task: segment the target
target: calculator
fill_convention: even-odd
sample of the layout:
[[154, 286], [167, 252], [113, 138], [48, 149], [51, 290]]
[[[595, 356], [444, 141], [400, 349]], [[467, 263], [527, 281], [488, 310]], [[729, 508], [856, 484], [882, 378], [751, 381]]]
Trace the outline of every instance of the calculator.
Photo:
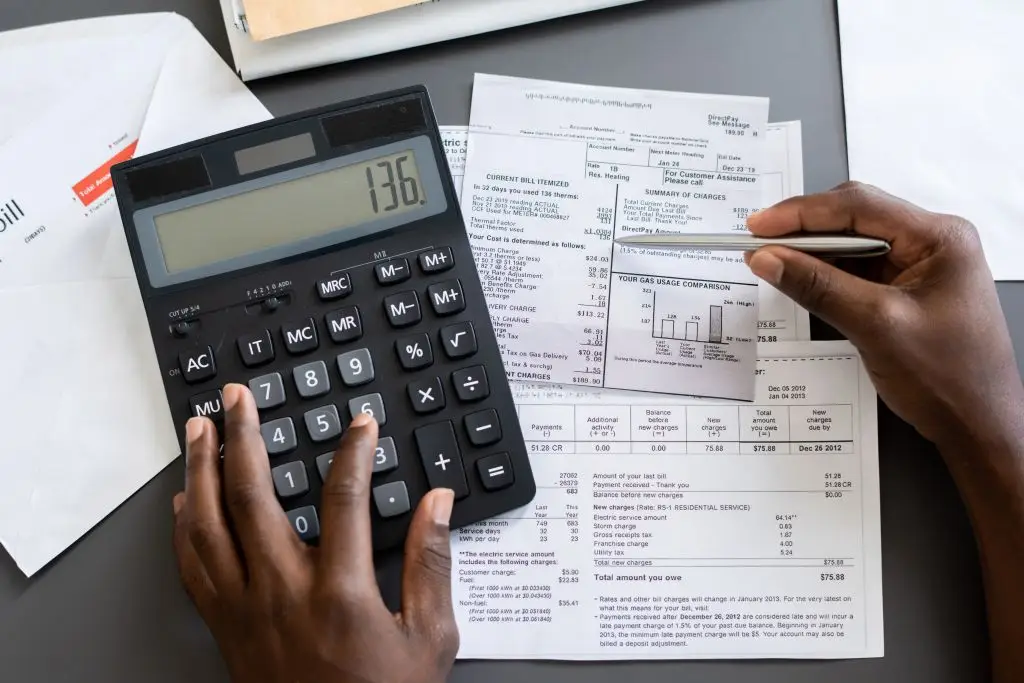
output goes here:
[[381, 551], [403, 544], [415, 505], [433, 487], [454, 490], [453, 529], [528, 505], [536, 489], [514, 404], [426, 88], [412, 87], [313, 110], [224, 133], [116, 165], [111, 174], [169, 405], [182, 449], [185, 423], [190, 416], [205, 416], [223, 426], [222, 387], [229, 382], [247, 384], [256, 400], [276, 494], [298, 536], [315, 545], [320, 533], [319, 497], [339, 440], [354, 415], [370, 413], [381, 427], [373, 463], [371, 510], [374, 548]]

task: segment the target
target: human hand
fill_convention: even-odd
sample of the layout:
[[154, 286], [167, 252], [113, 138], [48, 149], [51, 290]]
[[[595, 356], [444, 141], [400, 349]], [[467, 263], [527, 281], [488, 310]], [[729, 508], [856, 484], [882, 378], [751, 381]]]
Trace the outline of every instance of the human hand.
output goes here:
[[174, 543], [183, 584], [220, 648], [233, 680], [239, 683], [434, 683], [445, 680], [458, 650], [459, 638], [451, 601], [449, 523], [454, 494], [447, 490], [435, 490], [422, 500], [415, 513], [405, 547], [402, 612], [393, 615], [383, 603], [375, 577], [371, 544], [370, 481], [379, 428], [370, 416], [356, 416], [340, 443], [323, 490], [320, 508], [322, 533], [319, 548], [309, 547], [298, 538], [276, 498], [270, 474], [269, 460], [259, 429], [259, 417], [252, 395], [245, 386], [229, 385], [222, 390], [226, 412], [223, 468], [216, 429], [206, 418], [194, 418], [187, 423], [186, 488], [174, 498], [175, 524]]
[[961, 218], [929, 212], [866, 185], [847, 183], [825, 193], [789, 199], [749, 217], [748, 229], [758, 236], [772, 237], [798, 231], [817, 232], [849, 231], [890, 241], [891, 253], [880, 259], [848, 259], [833, 265], [815, 257], [781, 247], [762, 248], [747, 257], [753, 272], [839, 331], [857, 347], [881, 398], [893, 411], [933, 442], [987, 436], [978, 432], [1013, 414], [1021, 404], [1022, 390], [1013, 348], [991, 275], [975, 227]]

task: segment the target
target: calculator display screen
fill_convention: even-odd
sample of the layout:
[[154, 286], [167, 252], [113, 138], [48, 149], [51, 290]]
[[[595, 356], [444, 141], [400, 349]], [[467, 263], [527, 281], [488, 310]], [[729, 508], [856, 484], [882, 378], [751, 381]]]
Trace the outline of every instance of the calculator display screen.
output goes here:
[[425, 207], [428, 201], [414, 150], [409, 149], [341, 167], [154, 216], [155, 231], [167, 273], [172, 274], [204, 267], [336, 232], [359, 227], [386, 217], [400, 216]]

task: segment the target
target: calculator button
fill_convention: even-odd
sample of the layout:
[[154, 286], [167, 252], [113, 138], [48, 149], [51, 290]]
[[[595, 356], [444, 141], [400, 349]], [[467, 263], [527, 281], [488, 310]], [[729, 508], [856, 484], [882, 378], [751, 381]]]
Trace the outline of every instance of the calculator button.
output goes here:
[[309, 491], [309, 483], [305, 466], [302, 462], [293, 462], [273, 468], [271, 472], [274, 486], [277, 494], [280, 498], [284, 499], [305, 494]]
[[478, 447], [490, 445], [499, 441], [502, 437], [501, 427], [496, 410], [489, 409], [467, 415], [464, 419], [464, 424], [470, 443]]
[[224, 416], [222, 394], [221, 390], [214, 390], [196, 395], [190, 398], [190, 412], [193, 417], [206, 417], [216, 422], [223, 420]]
[[325, 317], [325, 322], [330, 336], [333, 342], [340, 343], [351, 341], [361, 338], [363, 334], [363, 329], [358, 307], [350, 306], [328, 313]]
[[316, 510], [313, 506], [307, 506], [286, 512], [288, 520], [292, 527], [303, 541], [312, 541], [318, 538], [320, 534], [320, 530], [318, 518]]
[[275, 356], [271, 335], [268, 330], [258, 334], [240, 337], [237, 341], [238, 348], [243, 362], [247, 367], [256, 367], [273, 360]]
[[319, 344], [315, 322], [311, 317], [304, 321], [283, 327], [282, 332], [286, 347], [291, 354], [301, 354], [316, 349]]
[[278, 373], [272, 373], [249, 380], [248, 386], [254, 397], [257, 408], [261, 410], [267, 410], [281, 406], [287, 401], [282, 376]]
[[450, 248], [444, 247], [419, 254], [418, 258], [421, 270], [425, 273], [429, 274], [442, 272], [454, 267], [454, 260]]
[[471, 356], [477, 352], [478, 348], [475, 330], [471, 322], [467, 321], [441, 328], [440, 336], [446, 355], [453, 360]]
[[418, 323], [422, 318], [418, 295], [415, 291], [405, 291], [384, 298], [384, 307], [390, 323], [394, 327], [404, 327]]
[[483, 458], [477, 461], [478, 472], [485, 489], [489, 491], [494, 491], [509, 487], [514, 484], [514, 476], [508, 453], [501, 453]]
[[319, 281], [317, 284], [317, 292], [321, 301], [330, 301], [342, 298], [352, 293], [352, 287], [349, 275], [346, 273], [334, 277]]
[[204, 381], [214, 377], [217, 373], [216, 364], [212, 348], [208, 346], [203, 349], [179, 354], [179, 363], [183, 377], [187, 383], [192, 384]]
[[341, 433], [342, 429], [336, 405], [329, 405], [309, 411], [304, 414], [304, 419], [308, 433], [313, 441], [318, 443], [337, 438]]
[[452, 381], [457, 395], [460, 400], [465, 402], [481, 400], [489, 396], [489, 385], [485, 369], [479, 365], [457, 371], [452, 374]]
[[416, 429], [414, 433], [422, 464], [426, 472], [430, 488], [448, 488], [454, 491], [457, 499], [466, 497], [469, 493], [464, 470], [453, 426], [450, 421], [444, 421]]
[[375, 457], [373, 469], [373, 474], [380, 474], [389, 472], [398, 468], [399, 463], [394, 441], [392, 437], [380, 438], [375, 453]]
[[396, 341], [396, 350], [403, 369], [411, 371], [430, 366], [433, 362], [432, 349], [428, 335], [424, 333], [402, 338]]
[[293, 369], [293, 378], [300, 396], [307, 399], [324, 395], [330, 392], [330, 381], [328, 371], [324, 361], [317, 361], [298, 366]]
[[451, 315], [465, 310], [466, 306], [460, 281], [455, 279], [431, 285], [428, 289], [428, 297], [436, 314], [442, 316]]
[[392, 518], [409, 512], [411, 508], [408, 492], [405, 482], [399, 481], [382, 485], [373, 489], [373, 496], [376, 508], [382, 518]]
[[294, 450], [297, 446], [297, 440], [293, 422], [291, 418], [282, 418], [262, 424], [260, 430], [269, 455], [277, 455]]
[[350, 414], [353, 418], [361, 413], [368, 414], [376, 420], [379, 426], [384, 426], [386, 423], [386, 414], [381, 395], [377, 393], [362, 396], [349, 400], [349, 408]]
[[433, 412], [445, 408], [445, 399], [440, 379], [435, 377], [429, 379], [413, 382], [408, 385], [408, 396], [416, 413], [424, 414]]
[[363, 348], [337, 356], [337, 365], [344, 384], [351, 387], [362, 385], [372, 381], [375, 375], [372, 359], [369, 349]]
[[331, 452], [322, 454], [316, 458], [316, 463], [319, 473], [322, 482], [326, 482], [335, 454]]
[[379, 283], [383, 285], [402, 282], [410, 278], [411, 274], [408, 261], [404, 258], [397, 258], [375, 265], [375, 271], [376, 277]]

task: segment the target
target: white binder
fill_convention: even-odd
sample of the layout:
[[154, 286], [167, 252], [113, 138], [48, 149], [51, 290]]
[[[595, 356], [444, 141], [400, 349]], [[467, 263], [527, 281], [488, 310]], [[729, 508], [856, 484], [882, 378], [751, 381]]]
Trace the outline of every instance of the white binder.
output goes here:
[[262, 41], [254, 41], [247, 33], [244, 11], [244, 0], [220, 0], [236, 71], [244, 81], [249, 81], [276, 75], [509, 28], [620, 5], [635, 3], [643, 0], [436, 0], [338, 24]]

